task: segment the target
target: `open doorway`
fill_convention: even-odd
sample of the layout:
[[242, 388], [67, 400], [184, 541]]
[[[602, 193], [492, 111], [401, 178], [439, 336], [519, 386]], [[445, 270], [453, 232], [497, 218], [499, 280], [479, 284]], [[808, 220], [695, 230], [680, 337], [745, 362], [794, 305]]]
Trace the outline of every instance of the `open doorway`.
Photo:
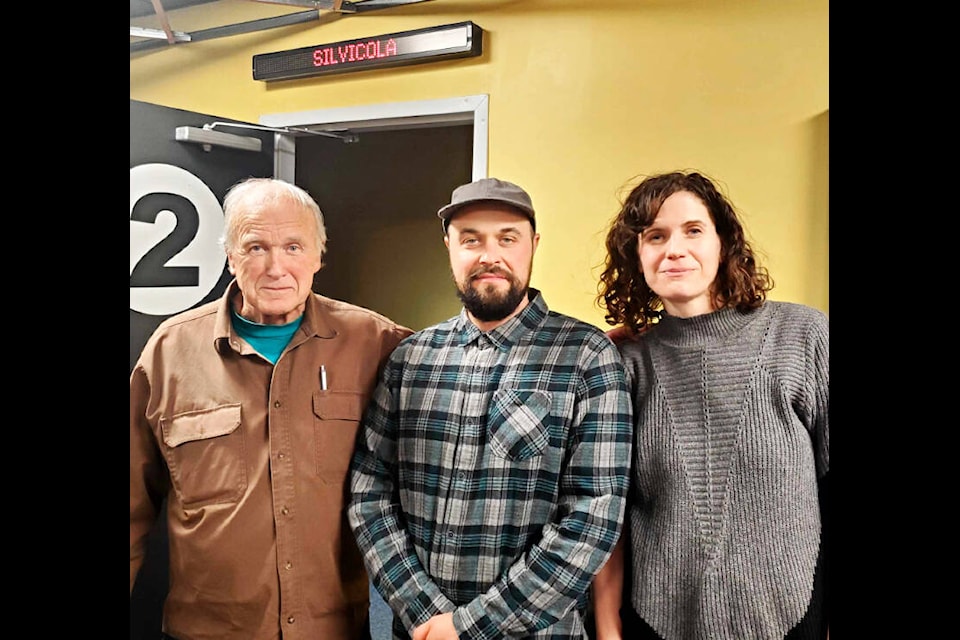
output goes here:
[[447, 202], [454, 187], [487, 174], [487, 96], [470, 97], [269, 115], [260, 118], [260, 124], [276, 129], [347, 134], [340, 138], [321, 135], [278, 134], [275, 146], [275, 174], [304, 188], [318, 201], [324, 213], [328, 234], [328, 248], [323, 268], [314, 279], [314, 289], [320, 293], [370, 308], [416, 330], [453, 316], [459, 309], [436, 211]]
[[[324, 266], [314, 279], [315, 292], [373, 309], [417, 331], [459, 313], [460, 306], [451, 277], [437, 210], [448, 202], [454, 187], [487, 175], [487, 96], [472, 97], [271, 115], [260, 118], [260, 124], [278, 129], [296, 129], [343, 134], [342, 138], [303, 134], [277, 134], [275, 143], [276, 175], [305, 188], [317, 200], [324, 214], [328, 237]], [[371, 585], [370, 627], [372, 640], [391, 639], [392, 611]]]

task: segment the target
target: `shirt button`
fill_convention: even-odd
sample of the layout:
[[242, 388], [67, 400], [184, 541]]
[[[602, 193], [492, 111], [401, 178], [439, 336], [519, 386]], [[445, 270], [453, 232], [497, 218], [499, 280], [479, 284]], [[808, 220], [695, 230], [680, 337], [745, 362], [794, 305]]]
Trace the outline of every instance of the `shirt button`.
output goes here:
[[288, 515], [289, 514], [289, 510], [287, 507], [283, 507], [280, 512], [284, 515]]
[[466, 479], [466, 473], [464, 472], [459, 472], [458, 475], [458, 479], [461, 481], [465, 481]]
[[295, 621], [295, 620], [294, 616], [290, 616], [286, 619], [289, 624], [293, 624]]
[[453, 538], [455, 535], [454, 531], [452, 529], [447, 531], [447, 537], [449, 538]]
[[281, 460], [285, 458], [285, 454], [283, 452], [279, 452], [281, 453], [278, 453], [278, 459], [282, 459]]
[[281, 402], [279, 401], [275, 401], [274, 403], [274, 407], [277, 408], [278, 408], [281, 406]]
[[292, 562], [288, 561], [287, 563], [286, 561], [285, 568], [288, 570], [292, 568]]

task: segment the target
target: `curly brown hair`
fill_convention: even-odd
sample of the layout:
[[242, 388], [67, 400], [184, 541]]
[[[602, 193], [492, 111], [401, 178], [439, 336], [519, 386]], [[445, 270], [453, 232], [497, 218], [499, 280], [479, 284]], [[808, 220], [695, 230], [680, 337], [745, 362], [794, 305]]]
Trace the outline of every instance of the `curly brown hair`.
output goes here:
[[698, 197], [707, 208], [721, 241], [720, 265], [711, 291], [717, 308], [734, 307], [742, 311], [756, 308], [762, 304], [775, 284], [766, 269], [758, 263], [734, 207], [710, 179], [695, 171], [675, 171], [646, 177], [632, 189], [610, 226], [605, 241], [607, 253], [598, 288], [597, 304], [606, 310], [605, 319], [609, 325], [624, 325], [634, 334], [638, 334], [659, 319], [663, 305], [659, 297], [648, 286], [643, 275], [638, 253], [638, 236], [656, 217], [664, 201], [675, 192], [686, 191]]

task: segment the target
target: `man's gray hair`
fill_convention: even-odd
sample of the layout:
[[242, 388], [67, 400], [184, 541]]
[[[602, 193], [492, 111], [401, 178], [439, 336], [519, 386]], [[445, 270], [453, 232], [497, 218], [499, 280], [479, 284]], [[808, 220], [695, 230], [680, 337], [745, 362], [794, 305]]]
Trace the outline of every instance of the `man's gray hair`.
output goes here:
[[223, 204], [224, 220], [224, 232], [220, 241], [226, 252], [231, 253], [236, 247], [238, 225], [245, 215], [255, 213], [258, 208], [267, 203], [273, 203], [279, 200], [288, 200], [312, 212], [315, 217], [317, 234], [316, 240], [321, 256], [325, 253], [327, 238], [323, 216], [319, 206], [312, 196], [300, 187], [280, 179], [272, 178], [247, 178], [231, 187], [225, 196]]

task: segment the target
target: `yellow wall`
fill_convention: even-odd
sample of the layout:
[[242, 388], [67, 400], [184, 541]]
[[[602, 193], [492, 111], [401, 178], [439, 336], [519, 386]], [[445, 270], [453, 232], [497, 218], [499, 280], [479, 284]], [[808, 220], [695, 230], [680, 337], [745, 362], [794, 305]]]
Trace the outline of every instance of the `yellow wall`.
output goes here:
[[[828, 0], [436, 0], [349, 16], [320, 12], [320, 21], [133, 53], [130, 59], [130, 98], [253, 123], [266, 114], [489, 94], [489, 160], [486, 174], [518, 182], [532, 194], [542, 235], [531, 284], [543, 290], [550, 307], [605, 327], [602, 312], [594, 303], [605, 228], [635, 175], [679, 168], [697, 168], [718, 179], [744, 217], [750, 235], [777, 283], [770, 298], [805, 303], [828, 312]], [[447, 24], [471, 19], [485, 31], [483, 56], [377, 71], [268, 83], [252, 80], [252, 55]], [[222, 1], [170, 13], [170, 27], [185, 32], [289, 13], [298, 8], [240, 0]], [[131, 24], [158, 29], [154, 16]]]

